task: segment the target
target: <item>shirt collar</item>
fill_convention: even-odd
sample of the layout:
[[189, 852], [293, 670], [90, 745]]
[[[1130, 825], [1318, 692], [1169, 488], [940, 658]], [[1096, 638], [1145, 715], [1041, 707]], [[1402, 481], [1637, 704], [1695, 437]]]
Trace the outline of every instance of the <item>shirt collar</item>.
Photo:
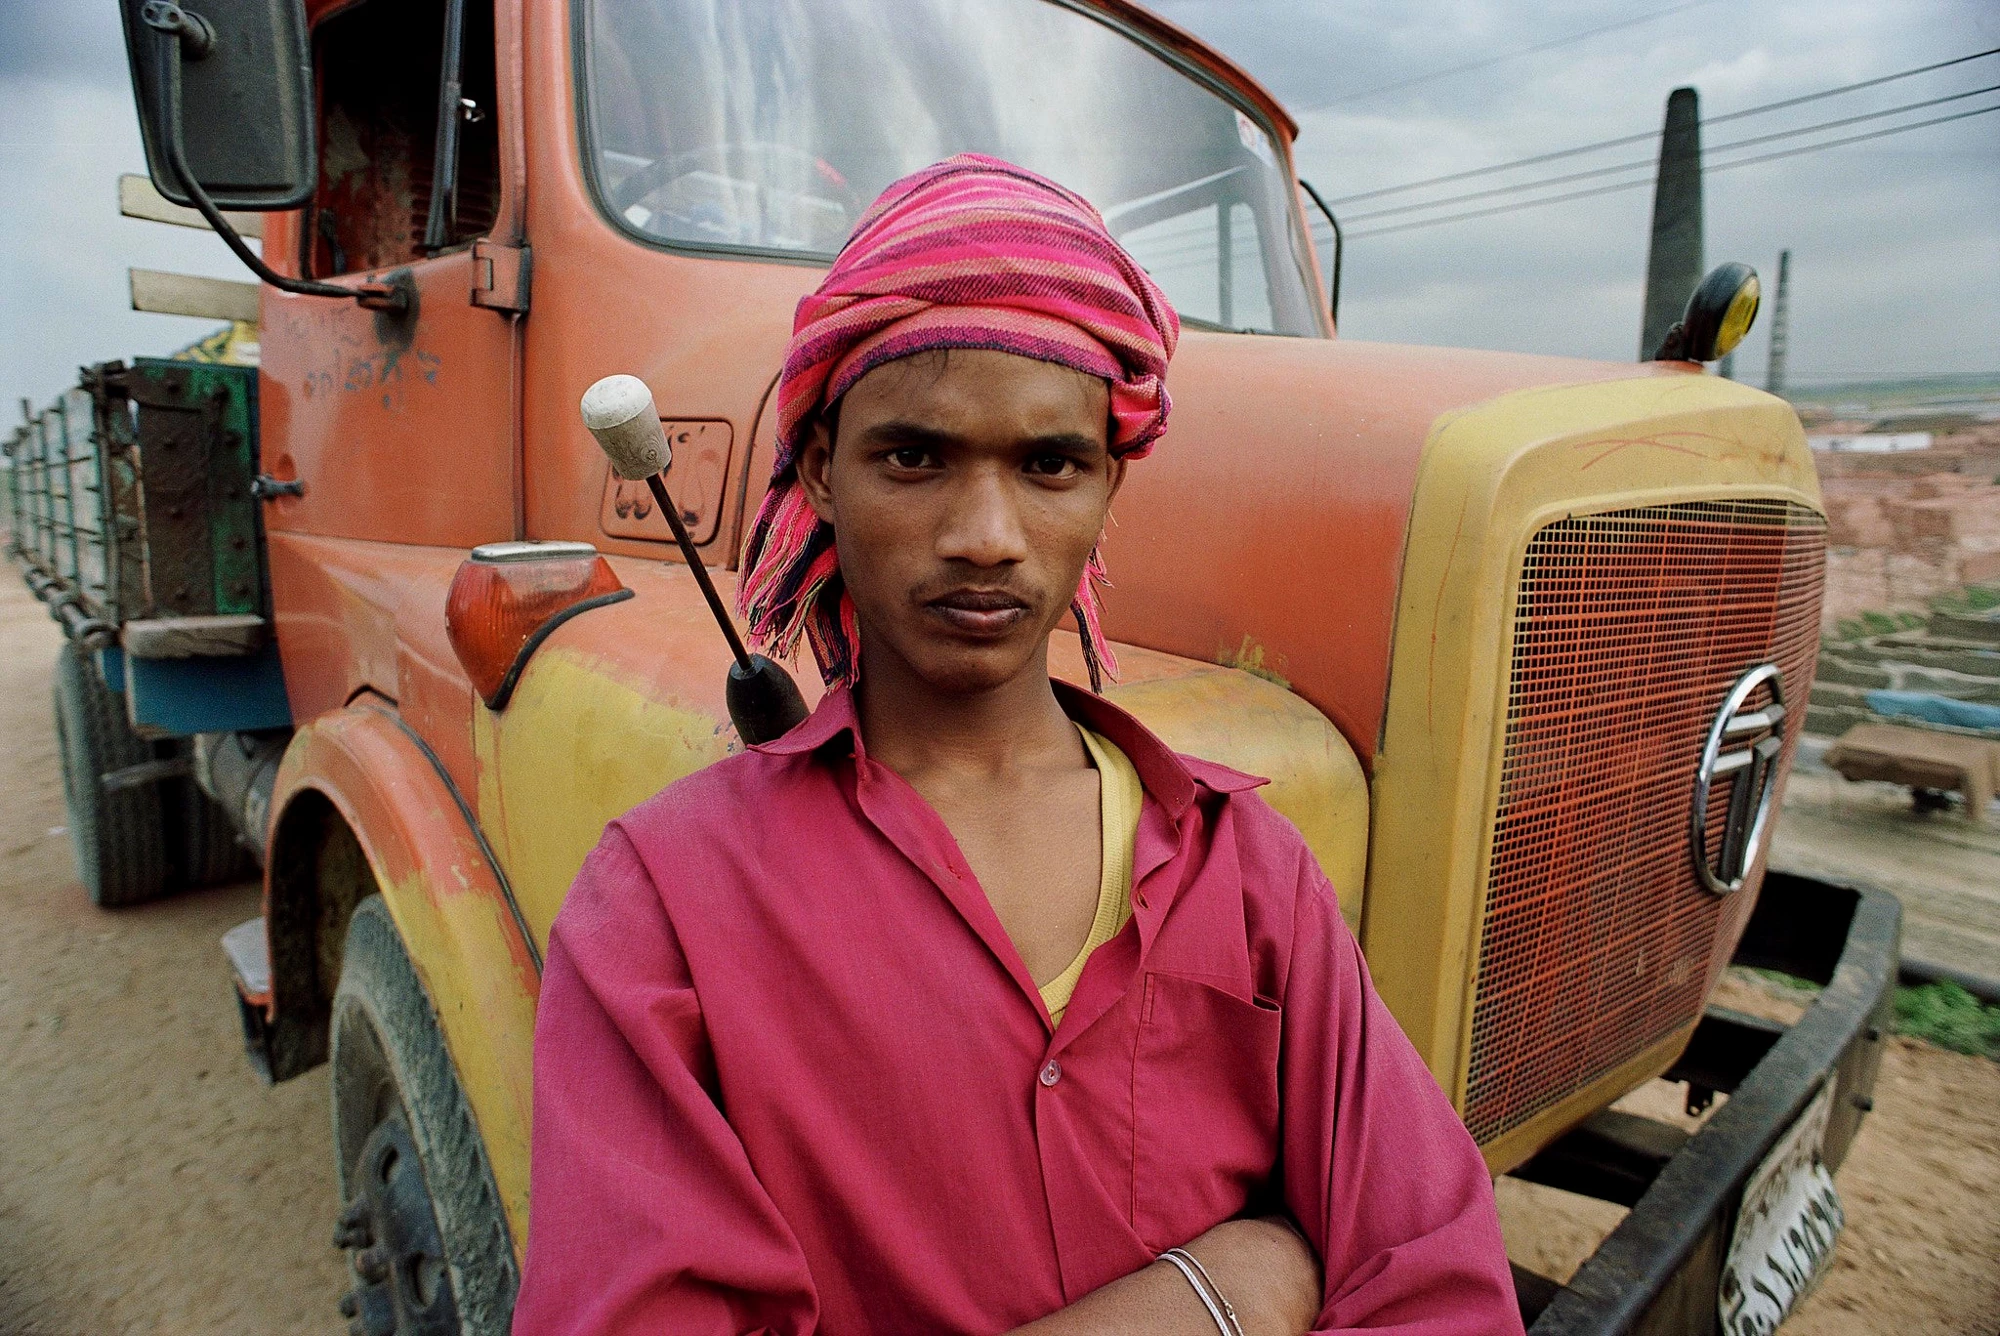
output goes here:
[[799, 755], [816, 750], [845, 732], [853, 733], [858, 751], [858, 721], [850, 688], [842, 686], [828, 689], [807, 719], [776, 739], [765, 743], [751, 745], [749, 749], [763, 754], [781, 756]]
[[[1265, 784], [1264, 780], [1213, 763], [1183, 759], [1130, 714], [1101, 696], [1058, 679], [1051, 680], [1057, 698], [1067, 716], [1115, 744], [1130, 760], [1148, 794], [1161, 804], [1176, 823], [1194, 802], [1201, 787], [1217, 793], [1241, 792]], [[841, 687], [827, 691], [810, 717], [778, 739], [750, 748], [766, 755], [791, 756], [815, 751], [847, 735], [853, 755], [865, 757], [851, 688]]]

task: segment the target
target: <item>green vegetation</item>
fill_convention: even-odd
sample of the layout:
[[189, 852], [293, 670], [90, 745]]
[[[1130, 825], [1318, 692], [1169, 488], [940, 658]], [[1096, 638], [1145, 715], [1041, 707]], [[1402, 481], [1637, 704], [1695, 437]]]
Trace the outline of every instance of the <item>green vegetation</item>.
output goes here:
[[[1924, 614], [1907, 609], [1891, 612], [1872, 610], [1863, 611], [1854, 616], [1838, 619], [1828, 639], [1838, 643], [1859, 642], [1900, 632], [1926, 629], [1929, 623]], [[1988, 584], [1971, 584], [1933, 596], [1928, 602], [1932, 611], [1962, 615], [1982, 614], [2000, 607], [2000, 586]]]
[[1903, 628], [1897, 619], [1889, 614], [1873, 611], [1861, 612], [1861, 620], [1868, 635], [1890, 635]]
[[1895, 1000], [1896, 1031], [1952, 1051], [2000, 1059], [2000, 1005], [1986, 1004], [1958, 984], [1943, 981], [1915, 987], [1898, 987]]
[[1940, 594], [1929, 601], [1935, 611], [1954, 613], [1974, 613], [1987, 611], [2000, 606], [2000, 587], [1985, 585], [1969, 585], [1959, 589]]
[[1765, 990], [1785, 1000], [1808, 1006], [1814, 1002], [1821, 991], [1821, 986], [1808, 980], [1777, 970], [1751, 967], [1746, 972], [1753, 976], [1764, 986]]
[[[1942, 981], [1918, 986], [1898, 986], [1894, 992], [1895, 1032], [1948, 1050], [2000, 1060], [2000, 1005], [1984, 1002], [1955, 982]], [[1777, 970], [1753, 969], [1743, 970], [1771, 995], [1802, 1006], [1812, 1005], [1821, 990], [1820, 986]]]

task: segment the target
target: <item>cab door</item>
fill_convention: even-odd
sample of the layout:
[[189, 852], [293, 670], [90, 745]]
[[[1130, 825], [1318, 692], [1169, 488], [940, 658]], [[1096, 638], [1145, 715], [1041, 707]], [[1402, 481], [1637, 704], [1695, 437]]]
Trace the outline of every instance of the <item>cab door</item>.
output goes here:
[[[263, 473], [303, 487], [265, 507], [271, 531], [463, 548], [518, 535], [516, 350], [526, 302], [525, 252], [509, 224], [521, 183], [503, 179], [498, 128], [516, 109], [498, 106], [492, 5], [478, 0], [363, 0], [360, 4], [319, 6], [312, 47], [319, 122], [319, 180], [311, 205], [267, 231], [267, 260], [312, 278], [391, 284], [403, 292], [407, 310], [372, 310], [351, 302], [265, 290], [263, 302]], [[446, 31], [448, 8], [462, 19], [459, 33]]]

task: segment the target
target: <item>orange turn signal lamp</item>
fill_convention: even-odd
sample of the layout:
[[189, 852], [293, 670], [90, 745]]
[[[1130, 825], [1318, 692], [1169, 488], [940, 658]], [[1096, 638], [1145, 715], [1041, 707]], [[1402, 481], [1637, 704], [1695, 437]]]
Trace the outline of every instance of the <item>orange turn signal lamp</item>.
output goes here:
[[451, 645], [476, 690], [490, 710], [504, 709], [524, 667], [540, 643], [566, 620], [589, 609], [633, 597], [589, 542], [513, 542], [490, 543], [474, 549], [455, 574], [446, 602], [446, 629]]

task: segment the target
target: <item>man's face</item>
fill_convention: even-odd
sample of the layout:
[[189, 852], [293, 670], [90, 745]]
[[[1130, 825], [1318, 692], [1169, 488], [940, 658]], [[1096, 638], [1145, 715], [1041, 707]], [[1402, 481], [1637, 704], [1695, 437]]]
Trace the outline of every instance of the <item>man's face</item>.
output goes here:
[[818, 425], [800, 454], [800, 477], [812, 507], [834, 529], [841, 571], [862, 623], [864, 676], [887, 654], [936, 690], [965, 694], [990, 689], [1027, 672], [1043, 672], [1045, 638], [1066, 614], [1125, 467], [1106, 451], [1110, 393], [1104, 381], [1049, 363], [989, 350], [953, 350], [915, 355], [875, 368], [849, 389], [838, 405], [837, 441]]

